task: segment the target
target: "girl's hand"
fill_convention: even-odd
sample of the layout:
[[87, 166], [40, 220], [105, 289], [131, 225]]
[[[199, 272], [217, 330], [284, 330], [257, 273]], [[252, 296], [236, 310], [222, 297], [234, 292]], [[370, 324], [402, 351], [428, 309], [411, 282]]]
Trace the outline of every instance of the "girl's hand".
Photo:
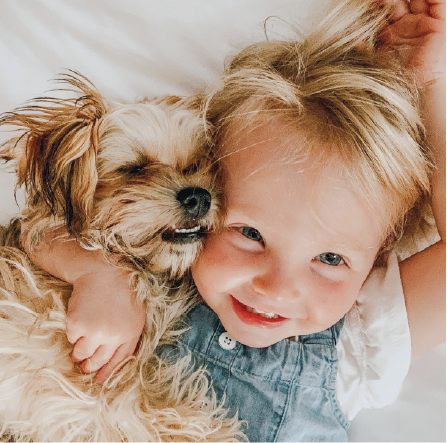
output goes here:
[[129, 289], [127, 273], [109, 265], [105, 264], [94, 268], [91, 272], [80, 275], [73, 283], [73, 291], [68, 305], [67, 320], [67, 338], [74, 346], [72, 357], [73, 361], [81, 363], [80, 368], [83, 373], [97, 372], [96, 380], [101, 383], [105, 381], [122, 361], [134, 353], [144, 326], [146, 317], [146, 310], [143, 304], [136, 301], [136, 294]]
[[390, 24], [385, 29], [381, 36], [381, 41], [383, 45], [397, 50], [400, 58], [405, 67], [414, 67], [420, 87], [430, 82], [444, 77], [446, 68], [445, 31], [446, 17], [445, 0], [412, 0], [408, 2], [404, 0], [396, 0], [393, 14], [390, 18]]
[[73, 285], [73, 291], [69, 301], [66, 322], [67, 339], [74, 345], [72, 357], [75, 362], [80, 362], [81, 372], [97, 372], [97, 382], [104, 382], [117, 366], [135, 351], [146, 320], [146, 310], [144, 305], [136, 301], [136, 294], [129, 289], [128, 274], [105, 261], [102, 252], [83, 249], [75, 239], [67, 239], [67, 232], [65, 228], [58, 228], [47, 232], [41, 243], [32, 249], [26, 241], [29, 227], [26, 222], [22, 222], [22, 235], [23, 247], [33, 262], [50, 274]]

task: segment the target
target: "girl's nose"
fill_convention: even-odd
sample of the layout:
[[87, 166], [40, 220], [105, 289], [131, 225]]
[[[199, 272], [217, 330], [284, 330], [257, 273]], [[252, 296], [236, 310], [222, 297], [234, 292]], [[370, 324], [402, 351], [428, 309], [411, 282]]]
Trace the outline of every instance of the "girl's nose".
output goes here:
[[288, 276], [286, 272], [275, 272], [273, 273], [267, 273], [259, 275], [252, 279], [252, 286], [254, 290], [259, 296], [264, 297], [273, 302], [283, 316], [294, 318], [307, 319], [309, 316], [306, 303], [305, 292], [300, 289], [305, 287], [294, 274]]
[[289, 275], [282, 270], [276, 269], [257, 276], [252, 279], [252, 286], [255, 291], [261, 295], [277, 303], [288, 303], [297, 302], [301, 297], [297, 278], [292, 275]]
[[272, 302], [267, 305], [274, 307], [275, 305], [284, 317], [289, 315], [294, 318], [308, 318], [308, 294], [312, 289], [312, 283], [306, 270], [300, 262], [296, 260], [291, 260], [283, 254], [280, 256], [272, 252], [260, 256], [258, 261], [254, 261], [255, 266], [251, 267], [250, 283], [253, 290], [257, 296], [265, 298]]

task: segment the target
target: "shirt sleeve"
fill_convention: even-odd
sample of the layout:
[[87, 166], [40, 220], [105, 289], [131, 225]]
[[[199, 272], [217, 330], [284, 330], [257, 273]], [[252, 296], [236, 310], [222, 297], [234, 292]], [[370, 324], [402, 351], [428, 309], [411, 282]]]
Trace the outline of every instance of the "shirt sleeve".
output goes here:
[[397, 257], [395, 253], [390, 253], [383, 267], [374, 268], [366, 280], [354, 305], [346, 315], [337, 348], [339, 359], [339, 369], [336, 386], [337, 396], [342, 410], [349, 421], [363, 408], [379, 408], [394, 402], [398, 396], [404, 379], [408, 372], [411, 358], [411, 342], [403, 291], [401, 283]]

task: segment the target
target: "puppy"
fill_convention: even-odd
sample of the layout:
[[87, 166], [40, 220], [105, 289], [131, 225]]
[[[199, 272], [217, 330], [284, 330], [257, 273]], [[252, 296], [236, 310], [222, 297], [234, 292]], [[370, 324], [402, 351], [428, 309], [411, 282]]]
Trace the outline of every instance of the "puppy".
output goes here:
[[[187, 271], [201, 249], [204, 235], [217, 227], [221, 210], [221, 198], [216, 169], [207, 144], [204, 121], [198, 109], [198, 100], [172, 97], [132, 104], [106, 101], [85, 77], [72, 71], [59, 79], [71, 92], [68, 97], [40, 99], [1, 117], [0, 124], [20, 130], [20, 134], [2, 146], [0, 157], [15, 164], [19, 186], [25, 186], [27, 200], [21, 221], [0, 230], [0, 439], [20, 441], [224, 441], [243, 439], [236, 416], [230, 419], [213, 395], [204, 370], [188, 371], [189, 356], [171, 365], [156, 356], [161, 344], [173, 342], [182, 331], [181, 317], [197, 300]], [[137, 353], [102, 386], [94, 382], [90, 375], [83, 375], [71, 359], [71, 347], [65, 335], [65, 314], [72, 287], [36, 267], [22, 251], [22, 240], [32, 248], [39, 244], [46, 232], [63, 227], [67, 238], [76, 238], [86, 248], [101, 250], [108, 261], [131, 272], [129, 283], [147, 305], [147, 319]]]

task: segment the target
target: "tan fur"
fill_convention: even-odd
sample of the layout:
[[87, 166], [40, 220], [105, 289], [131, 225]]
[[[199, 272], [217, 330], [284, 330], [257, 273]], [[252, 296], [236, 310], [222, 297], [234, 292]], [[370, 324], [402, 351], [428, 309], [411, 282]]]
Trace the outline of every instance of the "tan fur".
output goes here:
[[180, 189], [200, 187], [209, 191], [211, 198], [210, 210], [195, 222], [204, 230], [214, 229], [219, 219], [219, 188], [206, 140], [203, 122], [195, 102], [171, 97], [137, 104], [108, 103], [85, 78], [75, 72], [61, 79], [76, 91], [75, 97], [43, 99], [2, 117], [1, 123], [20, 128], [24, 132], [2, 146], [1, 158], [15, 162], [19, 185], [24, 185], [27, 192], [27, 206], [22, 217], [28, 232], [21, 238], [34, 248], [49, 229], [64, 225], [85, 247], [102, 250], [109, 261], [131, 271], [131, 283], [137, 289], [139, 298], [147, 301], [147, 321], [137, 353], [101, 387], [90, 375], [82, 375], [70, 356], [72, 348], [65, 335], [65, 313], [71, 287], [34, 266], [21, 249], [20, 222], [16, 220], [9, 227], [0, 229], [0, 440], [25, 441], [226, 441], [244, 438], [236, 417], [230, 419], [214, 397], [204, 370], [188, 371], [189, 356], [171, 366], [157, 357], [155, 351], [160, 345], [172, 342], [182, 331], [181, 317], [197, 300], [189, 279], [185, 274], [200, 250], [203, 241], [176, 243], [164, 240], [163, 234], [172, 231], [172, 226], [189, 228], [191, 223], [176, 198]]

